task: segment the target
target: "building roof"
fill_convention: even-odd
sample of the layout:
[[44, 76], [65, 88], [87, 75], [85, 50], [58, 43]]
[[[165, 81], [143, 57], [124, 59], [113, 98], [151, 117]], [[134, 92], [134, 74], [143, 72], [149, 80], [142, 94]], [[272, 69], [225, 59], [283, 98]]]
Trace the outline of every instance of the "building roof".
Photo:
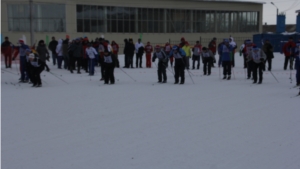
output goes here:
[[192, 0], [195, 1], [212, 2], [221, 2], [236, 3], [247, 3], [262, 4], [267, 4], [265, 2], [257, 1], [253, 1], [249, 0], [251, 1], [247, 0], [249, 1], [239, 0]]
[[[276, 25], [263, 25], [263, 31], [264, 33], [269, 32], [274, 32], [275, 34], [276, 30]], [[285, 31], [288, 32], [295, 32], [296, 30], [296, 25], [294, 24], [287, 24], [285, 28]]]

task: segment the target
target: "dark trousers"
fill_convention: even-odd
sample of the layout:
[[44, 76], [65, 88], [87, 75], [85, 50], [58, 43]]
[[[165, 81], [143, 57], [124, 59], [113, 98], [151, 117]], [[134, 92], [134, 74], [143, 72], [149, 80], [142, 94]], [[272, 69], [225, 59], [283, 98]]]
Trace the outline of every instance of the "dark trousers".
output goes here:
[[257, 72], [259, 75], [259, 82], [262, 82], [263, 78], [263, 65], [264, 67], [263, 63], [253, 63], [253, 78], [254, 82], [257, 82]]
[[134, 54], [129, 54], [128, 57], [128, 67], [134, 68], [133, 67], [133, 60]]
[[12, 56], [10, 55], [6, 55], [4, 56], [6, 68], [11, 67], [12, 60]]
[[272, 58], [267, 58], [266, 62], [268, 63], [268, 70], [271, 71], [272, 67]]
[[56, 65], [57, 55], [55, 51], [52, 51], [52, 57], [53, 65]]
[[223, 71], [223, 75], [226, 76], [227, 75], [231, 76], [231, 70], [232, 64], [231, 66], [231, 61], [222, 61]]
[[243, 54], [244, 68], [247, 68], [247, 55]]
[[59, 69], [61, 69], [62, 64], [63, 60], [63, 56], [57, 56], [57, 64]]
[[21, 79], [22, 81], [30, 79], [29, 78], [29, 73], [27, 71], [27, 63], [26, 56], [20, 56], [20, 67]]
[[104, 79], [105, 75], [105, 69], [104, 62], [104, 58], [101, 58], [100, 56], [99, 61], [100, 65], [101, 79]]
[[179, 83], [177, 82], [179, 82], [179, 77], [181, 77], [181, 82], [184, 82], [185, 80], [185, 75], [184, 68], [185, 70], [185, 65], [182, 58], [180, 59], [175, 59], [175, 64], [174, 69], [175, 73], [174, 77], [175, 75], [175, 82]]
[[249, 61], [248, 63], [247, 61], [247, 77], [250, 78], [251, 78], [251, 73], [253, 72], [253, 68], [254, 62], [253, 61]]
[[89, 75], [94, 75], [94, 69], [95, 63], [95, 59], [89, 59], [88, 63], [89, 71]]
[[80, 72], [81, 60], [82, 59], [77, 57], [73, 57], [71, 58], [70, 56], [70, 61], [72, 62], [71, 65], [70, 69], [73, 71], [74, 69], [75, 71], [75, 63], [77, 63], [77, 72]]
[[291, 56], [287, 56], [285, 57], [284, 66], [284, 70], [286, 70], [289, 62], [290, 65], [290, 69], [293, 69], [293, 58], [289, 57]]
[[140, 54], [136, 53], [136, 66], [137, 68], [139, 64], [140, 69], [142, 66], [142, 58], [143, 54]]
[[41, 67], [32, 67], [31, 74], [31, 80], [34, 86], [35, 85], [41, 85], [42, 83], [40, 75], [43, 70], [44, 70], [44, 66], [39, 66]]
[[69, 59], [68, 55], [64, 55], [66, 56], [63, 56], [64, 65], [64, 69], [69, 69]]
[[213, 62], [213, 58], [209, 57], [205, 58], [203, 58], [203, 65], [204, 63], [203, 67], [203, 71], [205, 75], [208, 71], [208, 74], [211, 74], [211, 66], [212, 64], [211, 63]]
[[297, 84], [300, 84], [300, 65], [298, 64], [297, 66], [295, 63], [296, 74], [296, 78]]
[[115, 82], [114, 74], [114, 70], [115, 66], [114, 67], [113, 63], [104, 63], [105, 71], [105, 77], [104, 79], [106, 84], [110, 83], [109, 82], [109, 80], [111, 84], [114, 84]]
[[193, 70], [195, 67], [195, 62], [197, 62], [197, 69], [201, 68], [200, 67], [200, 55], [198, 56], [194, 55], [192, 56], [193, 64], [192, 62], [193, 66], [192, 64]]
[[158, 71], [157, 69], [158, 77], [158, 81], [161, 82], [163, 78], [163, 81], [167, 81], [166, 68], [166, 64], [163, 62], [159, 62], [158, 65]]
[[234, 68], [235, 66], [235, 55], [234, 51], [231, 55], [231, 63]]
[[88, 58], [83, 58], [82, 61], [82, 67], [87, 73], [88, 69]]
[[124, 56], [124, 64], [126, 65], [124, 65], [127, 69], [129, 66], [129, 62], [128, 55], [126, 53]]

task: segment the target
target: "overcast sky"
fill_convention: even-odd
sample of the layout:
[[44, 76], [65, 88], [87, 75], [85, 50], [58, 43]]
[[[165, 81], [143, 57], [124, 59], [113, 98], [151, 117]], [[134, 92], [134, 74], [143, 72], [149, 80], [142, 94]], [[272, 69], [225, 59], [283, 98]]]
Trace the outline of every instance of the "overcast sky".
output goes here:
[[285, 11], [286, 13], [286, 24], [296, 24], [296, 15], [298, 15], [294, 12], [297, 10], [300, 10], [300, 0], [241, 0], [244, 1], [254, 1], [265, 2], [263, 10], [264, 14], [263, 15], [263, 23], [267, 22], [268, 25], [275, 24], [276, 24], [276, 7], [270, 3], [273, 2], [279, 9], [279, 13]]

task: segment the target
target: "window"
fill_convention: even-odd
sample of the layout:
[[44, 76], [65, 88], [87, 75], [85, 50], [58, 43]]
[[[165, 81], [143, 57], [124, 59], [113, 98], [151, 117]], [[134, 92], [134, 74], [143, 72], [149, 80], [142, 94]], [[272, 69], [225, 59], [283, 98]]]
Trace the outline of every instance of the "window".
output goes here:
[[[65, 5], [59, 4], [33, 4], [33, 19], [34, 31], [39, 32], [65, 32], [66, 28], [65, 27]], [[30, 31], [30, 12], [29, 5], [27, 4], [8, 4], [8, 16], [9, 24], [8, 22], [9, 31], [26, 31], [26, 32]]]
[[251, 31], [255, 32], [258, 31], [258, 12], [252, 12], [224, 11], [202, 10], [169, 9], [147, 8], [113, 7], [115, 6], [99, 6], [77, 5], [77, 32], [100, 32], [123, 33], [186, 33], [219, 32], [247, 32]]

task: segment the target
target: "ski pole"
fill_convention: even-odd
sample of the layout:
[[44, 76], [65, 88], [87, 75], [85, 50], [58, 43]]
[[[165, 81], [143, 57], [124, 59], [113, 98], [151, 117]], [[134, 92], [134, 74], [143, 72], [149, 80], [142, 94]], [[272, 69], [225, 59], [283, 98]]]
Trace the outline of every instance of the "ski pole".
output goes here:
[[194, 84], [195, 84], [193, 79], [191, 75], [189, 70], [187, 70], [188, 73], [193, 83]]
[[70, 84], [58, 76], [53, 73], [49, 71], [50, 75], [51, 74], [62, 81], [67, 84]]
[[235, 75], [234, 68], [232, 66], [232, 71], [234, 79], [235, 79]]
[[279, 82], [272, 72], [273, 71], [270, 71], [271, 74], [275, 79], [279, 84]]
[[120, 70], [133, 80], [136, 82], [137, 81], [133, 78], [120, 67]]

